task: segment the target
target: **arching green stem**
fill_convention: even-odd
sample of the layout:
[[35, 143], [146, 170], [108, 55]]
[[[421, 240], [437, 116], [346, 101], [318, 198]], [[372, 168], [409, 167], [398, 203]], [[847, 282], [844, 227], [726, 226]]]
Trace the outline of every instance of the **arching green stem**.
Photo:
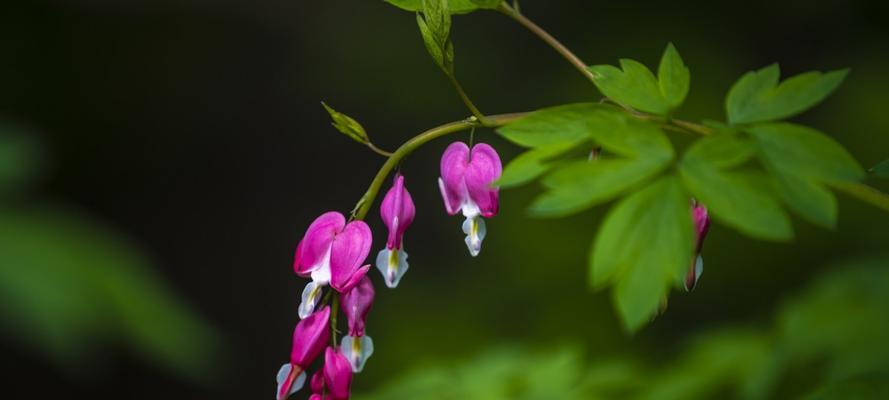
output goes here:
[[[353, 218], [360, 220], [364, 219], [374, 203], [376, 197], [385, 180], [393, 169], [397, 166], [402, 159], [424, 144], [439, 137], [476, 127], [483, 126], [476, 117], [472, 117], [464, 120], [444, 124], [421, 133], [406, 142], [393, 153], [385, 162], [376, 175], [367, 191], [358, 202], [353, 212]], [[525, 113], [507, 114], [486, 116], [487, 127], [500, 127], [527, 114]]]

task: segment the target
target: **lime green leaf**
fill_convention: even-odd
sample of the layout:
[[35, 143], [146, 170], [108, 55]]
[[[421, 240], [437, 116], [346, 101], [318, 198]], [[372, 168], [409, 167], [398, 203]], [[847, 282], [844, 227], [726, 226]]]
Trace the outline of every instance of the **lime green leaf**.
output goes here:
[[879, 163], [873, 167], [868, 170], [872, 175], [883, 178], [889, 178], [889, 158]]
[[857, 182], [830, 182], [829, 185], [834, 188], [868, 203], [869, 203], [886, 211], [889, 211], [889, 195], [867, 185]]
[[803, 126], [786, 123], [772, 123], [752, 126], [746, 130], [755, 138], [759, 150], [765, 162], [778, 170], [821, 181], [855, 181], [864, 177], [864, 171], [858, 163], [842, 146], [826, 135], [816, 130]]
[[[449, 0], [449, 9], [451, 14], [460, 14], [472, 12], [480, 8], [495, 8], [499, 5], [499, 1], [492, 6], [490, 4], [494, 2], [490, 0]], [[384, 0], [387, 2], [406, 11], [413, 11], [415, 12], [423, 10], [423, 0]]]
[[737, 135], [727, 133], [710, 136], [697, 140], [693, 146], [687, 151], [686, 157], [690, 157], [705, 161], [719, 168], [731, 168], [742, 164], [751, 158], [755, 152], [753, 143]]
[[817, 72], [809, 72], [794, 76], [778, 84], [780, 73], [777, 63], [759, 70], [749, 72], [733, 85], [726, 99], [726, 106], [729, 122], [735, 124], [762, 122], [788, 118], [807, 110], [822, 101], [840, 85], [847, 74], [848, 70], [835, 71], [824, 74]]
[[696, 198], [708, 207], [715, 220], [730, 226], [745, 234], [755, 238], [773, 240], [786, 240], [793, 236], [790, 220], [768, 188], [761, 188], [751, 177], [740, 173], [724, 171], [712, 162], [696, 155], [702, 153], [694, 147], [700, 146], [700, 141], [690, 148], [680, 165], [680, 174], [685, 185]]
[[614, 293], [617, 308], [626, 328], [632, 332], [637, 330], [654, 315], [672, 283], [684, 274], [691, 262], [694, 243], [694, 237], [688, 197], [675, 177], [670, 176], [661, 179], [648, 187], [625, 198], [608, 213], [596, 237], [590, 258], [591, 282], [595, 288], [611, 282], [617, 284]]
[[447, 74], [453, 75], [453, 63], [454, 55], [453, 46], [450, 40], [451, 16], [449, 10], [449, 4], [447, 0], [422, 0], [422, 14], [417, 14], [417, 22], [425, 45], [430, 55], [439, 67]]
[[554, 164], [550, 160], [574, 148], [583, 140], [573, 141], [558, 142], [530, 150], [520, 155], [511, 161], [504, 169], [500, 178], [494, 185], [504, 188], [519, 186], [536, 178], [550, 169]]
[[661, 93], [669, 105], [671, 109], [675, 109], [681, 105], [685, 99], [689, 89], [690, 83], [690, 72], [676, 49], [672, 43], [669, 43], [661, 59], [658, 71], [658, 81]]
[[671, 109], [670, 103], [663, 97], [658, 81], [650, 70], [639, 62], [629, 59], [620, 59], [621, 69], [608, 65], [599, 65], [588, 67], [593, 74], [594, 82], [601, 92], [611, 100], [638, 110], [660, 115], [666, 115]]
[[471, 2], [480, 8], [493, 9], [497, 8], [503, 1], [504, 0], [470, 0]]
[[326, 103], [322, 102], [322, 105], [329, 114], [332, 120], [332, 124], [337, 130], [358, 142], [364, 144], [368, 143], [369, 140], [365, 130], [362, 125], [348, 115], [339, 112], [328, 106]]
[[119, 234], [67, 210], [43, 207], [25, 211], [6, 212], [1, 215], [4, 225], [0, 232], [0, 310], [5, 317], [3, 323], [13, 321], [5, 327], [27, 345], [43, 350], [49, 358], [64, 366], [76, 367], [81, 357], [99, 348], [90, 345], [100, 340], [116, 339], [119, 345], [129, 345], [142, 356], [174, 368], [183, 373], [202, 378], [212, 364], [217, 343], [214, 333], [176, 297], [169, 290], [133, 246], [120, 238]]
[[790, 174], [784, 174], [777, 172], [773, 173], [776, 191], [790, 208], [800, 216], [817, 225], [828, 228], [832, 228], [836, 225], [837, 213], [837, 202], [835, 196], [821, 185], [806, 179]]
[[596, 111], [607, 107], [593, 103], [578, 103], [541, 109], [527, 115], [498, 129], [497, 132], [502, 136], [520, 146], [529, 147], [547, 146], [556, 143], [581, 140], [589, 137], [588, 116]]
[[641, 158], [637, 159], [608, 159], [589, 161], [578, 161], [561, 168], [546, 177], [543, 182], [550, 190], [536, 198], [530, 207], [530, 212], [536, 216], [550, 217], [565, 216], [588, 208], [608, 200], [633, 187], [647, 180], [665, 167], [667, 163]]

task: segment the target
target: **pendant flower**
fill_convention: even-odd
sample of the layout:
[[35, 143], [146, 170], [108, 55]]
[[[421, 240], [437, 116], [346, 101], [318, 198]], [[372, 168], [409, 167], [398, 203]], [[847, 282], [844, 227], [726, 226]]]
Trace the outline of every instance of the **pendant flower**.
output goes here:
[[688, 291], [693, 290], [703, 271], [703, 262], [701, 254], [704, 240], [709, 230], [710, 222], [707, 208], [693, 200], [692, 207], [692, 214], [695, 226], [696, 236], [695, 255], [695, 259], [690, 267], [685, 279], [685, 289]]
[[395, 178], [394, 185], [386, 194], [381, 204], [380, 213], [383, 220], [388, 229], [387, 247], [379, 252], [376, 261], [376, 266], [382, 274], [387, 287], [395, 288], [408, 268], [407, 259], [408, 255], [403, 249], [403, 234], [413, 221], [415, 214], [415, 207], [410, 194], [404, 186], [404, 177], [399, 174]]
[[374, 301], [375, 292], [370, 278], [365, 276], [358, 285], [342, 296], [341, 306], [347, 318], [349, 331], [341, 340], [340, 351], [350, 363], [352, 372], [357, 373], [362, 371], [367, 360], [372, 354], [374, 349], [372, 340], [370, 336], [365, 335], [365, 325], [366, 317]]
[[276, 396], [277, 400], [283, 400], [300, 389], [304, 385], [306, 378], [305, 370], [320, 354], [329, 341], [329, 331], [328, 326], [330, 314], [330, 307], [325, 307], [302, 320], [296, 325], [293, 336], [293, 341], [290, 359], [290, 363], [284, 364], [280, 369], [277, 375], [277, 389]]
[[337, 212], [328, 212], [318, 217], [309, 227], [303, 238], [297, 247], [294, 264], [294, 270], [299, 276], [311, 277], [312, 282], [308, 283], [302, 293], [302, 300], [298, 310], [300, 318], [305, 318], [313, 312], [321, 297], [323, 287], [328, 284], [340, 293], [347, 292], [359, 282], [369, 269], [369, 265], [361, 266], [369, 253], [372, 241], [371, 231], [364, 221], [354, 221], [347, 223], [344, 216]]
[[477, 256], [481, 248], [482, 241], [486, 235], [485, 222], [479, 217], [490, 218], [497, 214], [499, 206], [499, 188], [491, 186], [501, 176], [502, 166], [498, 153], [490, 146], [480, 142], [471, 149], [463, 142], [454, 142], [445, 150], [440, 163], [441, 174], [439, 185], [446, 209], [449, 215], [454, 215], [461, 211], [466, 218], [462, 226], [463, 231], [467, 236], [465, 240], [471, 256]]
[[324, 366], [323, 371], [325, 386], [330, 400], [345, 400], [349, 398], [350, 394], [350, 387], [353, 373], [349, 361], [342, 354], [331, 347], [328, 347], [325, 352]]

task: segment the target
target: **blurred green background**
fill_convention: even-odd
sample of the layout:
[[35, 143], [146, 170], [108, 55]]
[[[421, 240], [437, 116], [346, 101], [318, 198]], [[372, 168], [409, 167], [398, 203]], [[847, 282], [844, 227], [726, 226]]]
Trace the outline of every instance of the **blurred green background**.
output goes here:
[[[333, 130], [320, 100], [360, 120], [380, 147], [391, 149], [423, 129], [468, 115], [422, 45], [413, 16], [377, 0], [277, 1], [126, 0], [5, 1], [0, 7], [0, 158], [0, 343], [3, 391], [10, 396], [120, 398], [253, 398], [271, 395], [276, 369], [287, 360], [302, 282], [291, 270], [293, 248], [313, 218], [326, 210], [350, 211], [383, 160]], [[830, 232], [795, 219], [796, 240], [783, 244], [756, 242], [715, 224], [704, 248], [705, 273], [693, 294], [673, 292], [667, 312], [635, 336], [624, 335], [608, 294], [587, 289], [587, 251], [606, 207], [560, 220], [531, 219], [523, 211], [537, 191], [534, 187], [502, 192], [501, 214], [489, 221], [484, 251], [476, 260], [467, 255], [458, 219], [445, 215], [437, 187], [438, 158], [449, 139], [430, 144], [408, 158], [402, 168], [419, 211], [405, 239], [412, 266], [397, 290], [386, 290], [374, 273], [378, 296], [367, 325], [377, 350], [354, 384], [355, 398], [722, 398], [745, 397], [882, 398], [889, 351], [889, 215], [842, 195], [838, 228]], [[674, 42], [692, 71], [692, 90], [680, 116], [690, 119], [723, 119], [723, 97], [734, 80], [749, 70], [779, 61], [785, 77], [808, 70], [853, 69], [845, 84], [825, 103], [797, 119], [829, 133], [867, 167], [889, 156], [889, 4], [883, 1], [621, 2], [524, 0], [521, 10], [593, 65], [630, 57], [654, 66], [667, 42]], [[600, 99], [596, 89], [542, 42], [508, 19], [489, 11], [454, 18], [457, 77], [484, 113], [525, 111], [556, 104]], [[507, 162], [519, 151], [488, 131], [478, 131], [475, 139], [493, 144]], [[375, 210], [369, 218], [379, 250], [385, 241], [384, 228]], [[886, 181], [871, 184], [889, 191]]]

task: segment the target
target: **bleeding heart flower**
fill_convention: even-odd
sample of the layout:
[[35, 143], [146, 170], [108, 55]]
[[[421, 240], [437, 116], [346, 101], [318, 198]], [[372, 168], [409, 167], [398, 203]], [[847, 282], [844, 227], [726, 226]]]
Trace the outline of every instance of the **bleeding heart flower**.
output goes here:
[[303, 238], [297, 246], [293, 270], [300, 276], [311, 276], [312, 282], [308, 283], [302, 293], [302, 300], [298, 310], [300, 318], [304, 318], [311, 314], [321, 298], [322, 288], [329, 283], [333, 288], [342, 293], [346, 292], [356, 285], [369, 269], [369, 265], [362, 266], [370, 250], [372, 239], [371, 231], [364, 221], [352, 221], [347, 224], [344, 216], [337, 212], [327, 212], [318, 217], [309, 227]]
[[349, 398], [350, 394], [350, 387], [353, 373], [349, 361], [332, 347], [328, 347], [325, 352], [324, 368], [323, 369], [325, 386], [331, 400], [345, 400]]
[[349, 362], [353, 372], [358, 373], [362, 371], [367, 360], [372, 354], [374, 349], [372, 340], [370, 336], [365, 335], [365, 325], [366, 317], [373, 303], [375, 294], [371, 280], [366, 275], [358, 285], [342, 296], [341, 306], [347, 318], [349, 330], [348, 334], [342, 338], [340, 350]]
[[455, 142], [448, 146], [443, 155], [440, 163], [441, 175], [439, 185], [446, 209], [451, 216], [461, 211], [466, 218], [462, 228], [467, 237], [465, 241], [472, 256], [477, 256], [486, 233], [485, 221], [479, 217], [490, 218], [498, 213], [499, 203], [499, 189], [491, 185], [501, 176], [502, 166], [498, 153], [490, 146], [481, 142], [470, 149], [464, 142]]
[[282, 366], [277, 375], [277, 385], [276, 399], [282, 400], [299, 390], [304, 384], [306, 378], [305, 369], [313, 362], [328, 343], [329, 339], [329, 331], [328, 326], [330, 314], [330, 308], [326, 306], [317, 312], [300, 321], [294, 331], [290, 362]]
[[685, 289], [688, 291], [692, 290], [695, 286], [703, 272], [703, 262], [701, 254], [704, 240], [709, 230], [710, 221], [706, 207], [694, 201], [692, 203], [692, 214], [695, 225], [696, 234], [695, 255], [695, 259], [690, 267], [685, 279]]
[[388, 229], [387, 247], [379, 252], [375, 264], [382, 274], [386, 285], [390, 288], [395, 288], [408, 268], [407, 259], [408, 255], [403, 249], [403, 234], [413, 221], [415, 214], [415, 207], [410, 194], [404, 186], [404, 177], [399, 174], [395, 178], [394, 185], [386, 194], [381, 204], [380, 211], [381, 216]]

